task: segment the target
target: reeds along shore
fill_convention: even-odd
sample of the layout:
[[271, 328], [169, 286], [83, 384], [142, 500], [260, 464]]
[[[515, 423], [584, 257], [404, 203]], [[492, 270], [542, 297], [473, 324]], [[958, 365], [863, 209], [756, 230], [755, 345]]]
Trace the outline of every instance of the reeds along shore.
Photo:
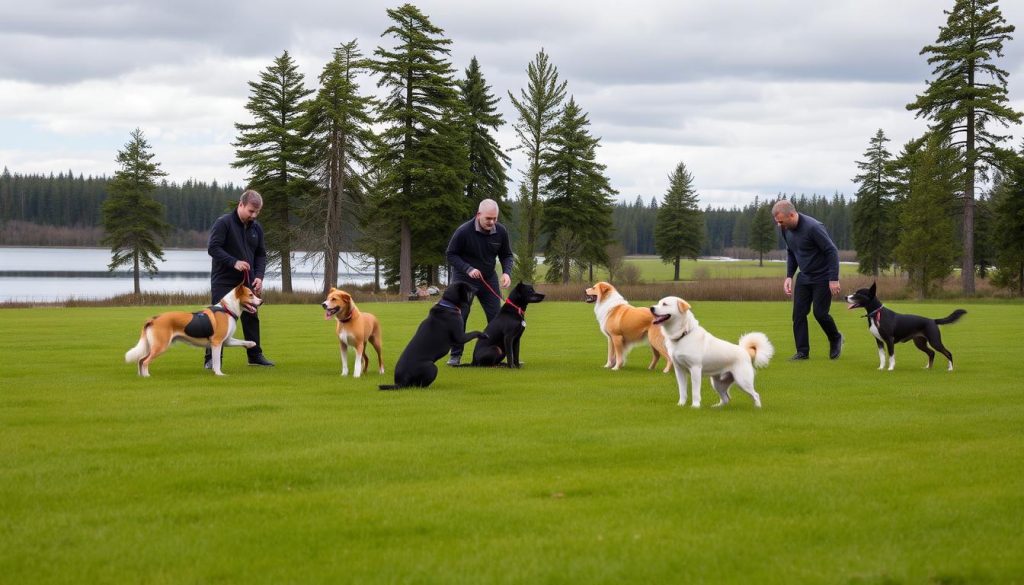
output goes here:
[[[761, 277], [757, 278], [716, 278], [629, 284], [612, 283], [628, 301], [652, 301], [667, 296], [678, 296], [689, 300], [714, 301], [789, 301], [782, 289], [783, 279], [778, 277]], [[125, 294], [102, 300], [72, 299], [55, 303], [30, 302], [0, 303], [0, 308], [18, 308], [42, 306], [89, 307], [125, 306], [202, 306], [208, 303], [207, 294], [174, 292], [144, 293], [140, 295]], [[904, 277], [884, 276], [877, 278], [860, 275], [843, 279], [843, 296], [876, 281], [879, 296], [887, 300], [919, 300]], [[585, 288], [593, 284], [581, 281], [564, 284], [536, 283], [537, 288], [546, 295], [546, 301], [583, 301]], [[339, 287], [351, 293], [356, 302], [422, 302], [408, 300], [408, 296], [393, 291], [373, 292], [371, 285], [348, 285], [340, 282]], [[267, 291], [264, 298], [270, 306], [277, 304], [318, 304], [323, 301], [324, 293], [309, 291], [286, 293], [272, 289]], [[984, 280], [978, 280], [974, 298], [1011, 298], [1007, 292], [993, 287]], [[959, 278], [948, 278], [935, 300], [961, 299]], [[439, 297], [426, 297], [427, 303]]]

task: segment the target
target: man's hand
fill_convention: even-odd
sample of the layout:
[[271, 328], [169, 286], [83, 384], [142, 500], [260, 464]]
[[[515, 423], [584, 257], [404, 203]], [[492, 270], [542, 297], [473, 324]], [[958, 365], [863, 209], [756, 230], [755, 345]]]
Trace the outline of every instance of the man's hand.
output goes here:
[[234, 265], [235, 270], [241, 272], [250, 271], [251, 268], [248, 262], [243, 260], [237, 260]]
[[479, 269], [471, 268], [467, 273], [468, 276], [473, 279], [482, 279], [482, 274]]
[[501, 288], [509, 288], [511, 284], [511, 279], [509, 275], [505, 273], [503, 273], [500, 278]]
[[837, 281], [829, 281], [829, 287], [831, 292], [833, 296], [840, 294], [840, 283], [837, 279]]
[[784, 281], [783, 285], [784, 293], [788, 296], [792, 296], [792, 278], [787, 277]]
[[253, 284], [252, 289], [257, 295], [260, 295], [262, 291], [263, 279], [257, 278], [253, 280]]

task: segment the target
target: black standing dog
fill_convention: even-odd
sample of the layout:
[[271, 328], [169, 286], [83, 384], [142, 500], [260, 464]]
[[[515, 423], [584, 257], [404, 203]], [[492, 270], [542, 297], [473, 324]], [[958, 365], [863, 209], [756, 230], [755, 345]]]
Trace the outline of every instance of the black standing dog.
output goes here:
[[520, 341], [526, 327], [525, 312], [529, 304], [542, 302], [546, 295], [536, 292], [532, 285], [519, 282], [511, 292], [495, 318], [491, 320], [485, 329], [486, 338], [479, 339], [474, 347], [472, 366], [498, 366], [503, 360], [507, 360], [507, 366], [511, 368], [521, 367], [520, 356]]
[[848, 309], [863, 308], [867, 311], [868, 329], [876, 339], [880, 361], [879, 370], [885, 369], [886, 350], [889, 358], [888, 370], [893, 370], [895, 365], [894, 348], [895, 343], [901, 343], [912, 339], [917, 347], [928, 356], [927, 368], [932, 368], [935, 353], [928, 345], [943, 354], [948, 359], [948, 370], [953, 371], [953, 361], [952, 354], [942, 343], [939, 326], [957, 322], [967, 312], [959, 308], [943, 319], [932, 319], [920, 316], [907, 314], [899, 314], [885, 307], [876, 296], [876, 283], [867, 289], [860, 289], [847, 297]]
[[389, 390], [407, 387], [429, 387], [437, 376], [438, 370], [435, 362], [448, 353], [453, 343], [464, 343], [484, 335], [477, 331], [465, 333], [460, 307], [470, 304], [474, 289], [467, 283], [454, 283], [445, 290], [440, 301], [433, 306], [400, 356], [396, 365], [394, 374], [395, 384], [378, 386], [382, 390]]

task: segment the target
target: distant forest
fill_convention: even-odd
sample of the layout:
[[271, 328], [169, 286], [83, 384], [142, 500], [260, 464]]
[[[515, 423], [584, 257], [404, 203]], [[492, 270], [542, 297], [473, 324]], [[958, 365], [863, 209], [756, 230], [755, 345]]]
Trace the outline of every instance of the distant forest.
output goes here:
[[[63, 246], [101, 246], [101, 206], [106, 197], [109, 178], [85, 176], [71, 172], [47, 175], [11, 173], [6, 167], [0, 176], [0, 245]], [[706, 206], [703, 211], [705, 237], [701, 255], [709, 256], [757, 257], [748, 248], [751, 226], [757, 205], [785, 196], [794, 201], [800, 211], [823, 221], [840, 250], [852, 250], [852, 202], [838, 194], [830, 198], [815, 195], [810, 197], [778, 194], [740, 207], [727, 208]], [[181, 184], [164, 181], [156, 190], [153, 197], [164, 205], [167, 220], [174, 228], [165, 243], [169, 248], [205, 248], [208, 228], [218, 216], [233, 208], [242, 187], [229, 183], [187, 181]], [[613, 208], [613, 222], [616, 239], [627, 255], [655, 255], [654, 229], [659, 200], [653, 196], [648, 198], [638, 197], [633, 203], [616, 203]], [[507, 201], [502, 205], [510, 210], [511, 219], [502, 221], [509, 229], [514, 244], [518, 236], [517, 201]], [[784, 249], [780, 238], [777, 249]]]

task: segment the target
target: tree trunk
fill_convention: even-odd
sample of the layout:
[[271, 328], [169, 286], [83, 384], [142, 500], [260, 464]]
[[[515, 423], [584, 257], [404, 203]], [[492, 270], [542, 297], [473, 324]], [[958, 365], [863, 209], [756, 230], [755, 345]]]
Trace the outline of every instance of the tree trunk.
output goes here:
[[140, 278], [140, 270], [139, 253], [136, 249], [133, 254], [133, 270], [134, 292], [135, 295], [141, 295]]
[[[964, 295], [973, 296], [975, 292], [974, 265], [974, 222], [975, 200], [974, 195], [975, 165], [974, 161], [975, 143], [975, 112], [973, 107], [968, 107], [966, 123], [966, 148], [965, 159], [967, 164], [965, 182], [963, 229], [962, 289]], [[969, 68], [968, 79], [968, 85], [974, 87], [974, 66]]]
[[400, 237], [399, 284], [399, 288], [400, 298], [406, 299], [409, 293], [414, 292], [411, 258], [411, 230], [407, 219], [402, 219]]
[[673, 281], [680, 281], [680, 257], [676, 257], [674, 260], [674, 274]]

